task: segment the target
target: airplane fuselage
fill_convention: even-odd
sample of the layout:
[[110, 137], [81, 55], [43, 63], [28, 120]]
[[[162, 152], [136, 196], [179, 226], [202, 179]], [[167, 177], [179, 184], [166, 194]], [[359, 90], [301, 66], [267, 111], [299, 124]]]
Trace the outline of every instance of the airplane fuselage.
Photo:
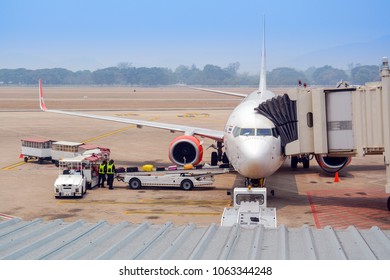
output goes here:
[[225, 128], [224, 144], [227, 157], [235, 170], [243, 176], [252, 179], [258, 179], [268, 177], [278, 170], [286, 158], [282, 155], [280, 137], [277, 135], [274, 124], [267, 118], [254, 110], [259, 104], [275, 96], [272, 92], [268, 91], [261, 95], [256, 91], [247, 96], [234, 110], [230, 115]]

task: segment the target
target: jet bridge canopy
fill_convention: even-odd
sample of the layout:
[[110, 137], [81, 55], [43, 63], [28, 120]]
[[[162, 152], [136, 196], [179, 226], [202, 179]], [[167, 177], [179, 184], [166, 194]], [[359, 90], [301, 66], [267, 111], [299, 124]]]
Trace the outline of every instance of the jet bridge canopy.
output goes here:
[[297, 128], [297, 116], [296, 101], [291, 100], [287, 94], [282, 95], [284, 96], [279, 96], [266, 101], [260, 104], [255, 110], [269, 119], [273, 122], [277, 131], [281, 138], [282, 147], [284, 147], [288, 144], [298, 139]]

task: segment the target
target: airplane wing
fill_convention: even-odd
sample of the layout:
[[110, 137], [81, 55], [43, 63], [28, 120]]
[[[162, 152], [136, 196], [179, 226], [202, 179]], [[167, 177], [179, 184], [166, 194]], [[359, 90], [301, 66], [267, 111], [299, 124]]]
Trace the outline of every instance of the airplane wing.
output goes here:
[[204, 91], [216, 93], [228, 95], [233, 96], [240, 97], [244, 98], [248, 96], [247, 94], [231, 92], [216, 90], [203, 88], [199, 88], [191, 87], [193, 89]]
[[133, 124], [140, 128], [145, 127], [143, 126], [168, 130], [172, 132], [182, 132], [186, 135], [197, 135], [203, 137], [210, 138], [218, 141], [223, 139], [224, 135], [223, 131], [201, 128], [189, 126], [171, 124], [139, 120], [133, 119], [121, 118], [117, 117], [103, 116], [68, 111], [54, 110], [47, 109], [44, 100], [42, 86], [42, 82], [43, 81], [39, 80], [39, 95], [40, 107], [42, 111], [67, 115], [81, 117], [103, 120], [109, 121], [118, 122], [129, 124]]

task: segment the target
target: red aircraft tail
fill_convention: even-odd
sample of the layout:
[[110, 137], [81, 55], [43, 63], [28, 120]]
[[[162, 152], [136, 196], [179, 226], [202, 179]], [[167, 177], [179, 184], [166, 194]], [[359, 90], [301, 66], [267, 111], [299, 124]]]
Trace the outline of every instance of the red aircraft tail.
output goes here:
[[42, 80], [40, 78], [39, 80], [39, 98], [40, 106], [41, 110], [46, 111], [47, 109], [45, 105], [44, 99], [43, 96], [42, 84]]

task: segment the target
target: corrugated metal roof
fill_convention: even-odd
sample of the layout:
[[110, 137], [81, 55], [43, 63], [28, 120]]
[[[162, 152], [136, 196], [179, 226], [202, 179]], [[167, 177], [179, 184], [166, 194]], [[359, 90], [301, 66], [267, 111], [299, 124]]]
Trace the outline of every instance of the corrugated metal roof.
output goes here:
[[194, 224], [176, 226], [169, 222], [162, 225], [151, 224], [146, 222], [141, 224], [133, 224], [126, 222], [111, 225], [104, 221], [90, 223], [80, 220], [73, 222], [65, 222], [61, 220], [55, 220], [46, 222], [41, 219], [30, 221], [25, 221], [18, 219], [0, 222], [0, 259], [26, 259], [30, 260], [43, 259], [85, 259], [89, 260], [100, 259], [146, 259], [150, 260], [167, 259], [185, 260], [190, 259], [206, 259], [210, 260], [227, 259], [263, 259], [268, 260], [291, 259], [305, 260], [310, 259], [325, 259], [329, 260], [344, 259], [385, 259], [390, 260], [390, 231], [374, 227], [370, 229], [358, 229], [353, 226], [343, 229], [334, 229], [328, 226], [322, 229], [317, 229], [306, 226], [295, 228], [288, 228], [282, 225], [275, 229], [267, 229], [262, 226], [247, 228], [238, 226], [224, 227], [214, 224], [207, 227]]

